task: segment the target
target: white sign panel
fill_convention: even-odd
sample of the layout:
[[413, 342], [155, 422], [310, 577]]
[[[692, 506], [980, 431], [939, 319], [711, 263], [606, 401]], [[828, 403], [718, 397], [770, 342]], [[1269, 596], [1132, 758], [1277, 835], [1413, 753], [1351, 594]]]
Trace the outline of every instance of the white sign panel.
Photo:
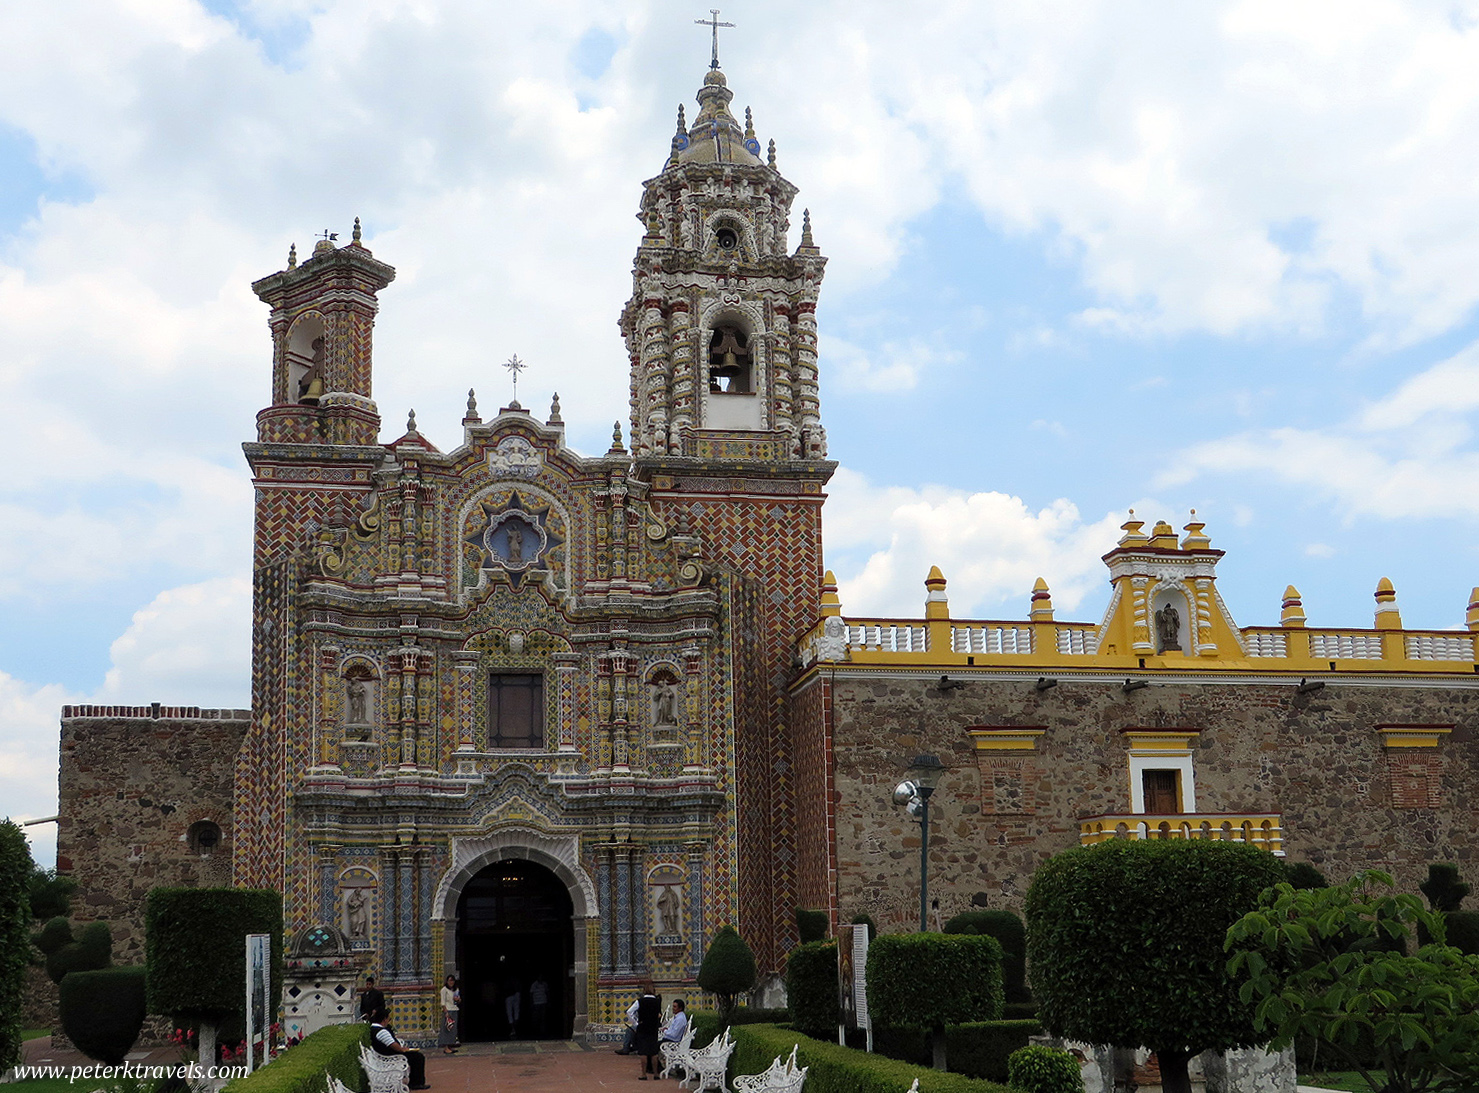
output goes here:
[[261, 1062], [265, 1063], [268, 1052], [270, 977], [270, 934], [246, 935], [245, 971], [246, 991], [245, 1028], [246, 1036], [246, 1064], [249, 1071], [254, 1069], [254, 1047], [257, 1040], [262, 1039]]
[[871, 1028], [867, 1000], [866, 975], [867, 957], [869, 942], [869, 930], [866, 925], [854, 925], [852, 932], [852, 953], [854, 1005], [858, 1027], [866, 1030]]

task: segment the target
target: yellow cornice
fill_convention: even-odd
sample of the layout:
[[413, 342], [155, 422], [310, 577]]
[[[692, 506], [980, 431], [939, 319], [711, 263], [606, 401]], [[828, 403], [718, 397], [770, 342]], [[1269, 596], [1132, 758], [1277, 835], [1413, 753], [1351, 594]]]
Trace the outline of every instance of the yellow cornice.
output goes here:
[[1040, 728], [994, 727], [972, 727], [967, 729], [967, 733], [973, 740], [977, 751], [1035, 750], [1037, 738], [1045, 735], [1045, 730]]
[[1424, 725], [1397, 725], [1377, 725], [1376, 730], [1382, 738], [1383, 746], [1389, 749], [1402, 748], [1437, 747], [1442, 737], [1450, 734], [1453, 730], [1451, 726]]
[[1133, 728], [1121, 731], [1130, 744], [1130, 755], [1135, 756], [1160, 755], [1189, 755], [1192, 745], [1200, 734], [1198, 730], [1182, 729], [1163, 730], [1157, 729]]

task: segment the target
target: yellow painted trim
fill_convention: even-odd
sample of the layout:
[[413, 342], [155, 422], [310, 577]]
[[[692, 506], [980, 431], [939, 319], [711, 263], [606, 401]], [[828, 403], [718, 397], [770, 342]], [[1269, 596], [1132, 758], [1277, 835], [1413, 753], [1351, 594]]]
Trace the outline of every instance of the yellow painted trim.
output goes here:
[[972, 738], [978, 751], [1036, 750], [1036, 739], [1046, 734], [1044, 729], [1002, 729], [968, 729], [968, 733]]
[[1150, 756], [1181, 756], [1190, 754], [1192, 744], [1200, 735], [1199, 731], [1131, 731], [1122, 733], [1130, 743], [1130, 755], [1135, 757]]
[[1451, 733], [1453, 729], [1421, 726], [1396, 726], [1392, 727], [1380, 727], [1376, 729], [1382, 738], [1383, 746], [1389, 749], [1402, 748], [1437, 747], [1442, 737]]

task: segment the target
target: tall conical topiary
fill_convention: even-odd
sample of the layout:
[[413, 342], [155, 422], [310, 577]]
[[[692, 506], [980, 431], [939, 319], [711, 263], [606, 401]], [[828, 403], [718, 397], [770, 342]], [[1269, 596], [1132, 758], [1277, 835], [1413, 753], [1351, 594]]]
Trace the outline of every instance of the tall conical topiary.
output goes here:
[[732, 925], [725, 925], [716, 933], [705, 955], [696, 982], [703, 989], [715, 995], [721, 1024], [727, 1026], [738, 995], [752, 988], [756, 979], [756, 966], [753, 952]]

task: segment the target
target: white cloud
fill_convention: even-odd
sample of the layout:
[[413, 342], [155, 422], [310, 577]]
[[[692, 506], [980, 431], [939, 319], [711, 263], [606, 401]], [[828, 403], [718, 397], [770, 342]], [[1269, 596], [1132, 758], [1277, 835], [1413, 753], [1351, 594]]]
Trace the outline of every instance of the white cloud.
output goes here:
[[[59, 718], [62, 705], [79, 701], [79, 697], [54, 684], [35, 687], [0, 671], [0, 801], [4, 801], [5, 814], [18, 822], [57, 814], [57, 766], [60, 735]], [[23, 828], [31, 842], [33, 859], [49, 867], [55, 860], [56, 825], [46, 824]]]
[[1396, 387], [1391, 393], [1370, 403], [1347, 421], [1320, 428], [1279, 427], [1245, 431], [1192, 446], [1167, 462], [1176, 468], [1161, 475], [1159, 485], [1178, 485], [1207, 474], [1248, 474], [1270, 477], [1308, 489], [1341, 507], [1348, 515], [1400, 519], [1418, 517], [1479, 517], [1479, 451], [1474, 448], [1472, 415], [1479, 409], [1479, 343], [1475, 344]]
[[844, 609], [849, 615], [918, 617], [923, 614], [924, 580], [931, 566], [938, 564], [947, 578], [952, 616], [959, 618], [979, 617], [983, 612], [1004, 611], [1007, 617], [1026, 618], [1033, 582], [1040, 576], [1047, 579], [1059, 612], [1076, 610], [1089, 592], [1106, 579], [1100, 558], [1116, 541], [1123, 515], [1109, 514], [1094, 523], [1085, 523], [1073, 503], [1060, 499], [1034, 513], [1022, 499], [997, 492], [970, 492], [940, 487], [875, 486], [863, 476], [841, 467], [831, 481], [824, 519], [829, 565], [837, 572]]

